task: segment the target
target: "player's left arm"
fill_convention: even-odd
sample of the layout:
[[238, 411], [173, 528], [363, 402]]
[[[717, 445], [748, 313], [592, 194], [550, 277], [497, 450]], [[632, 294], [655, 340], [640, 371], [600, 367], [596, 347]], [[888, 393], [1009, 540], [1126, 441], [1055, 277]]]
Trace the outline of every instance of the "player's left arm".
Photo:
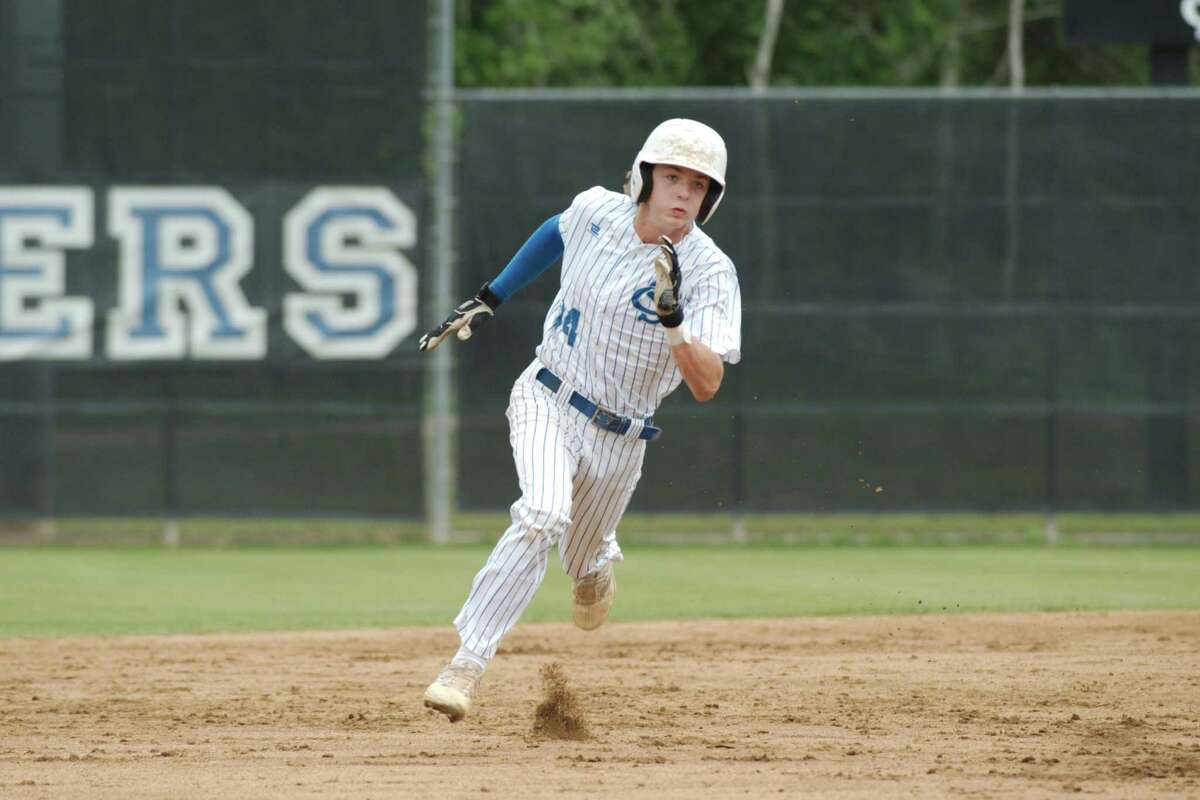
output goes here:
[[677, 366], [693, 397], [699, 402], [707, 402], [715, 396], [720, 387], [724, 373], [724, 358], [689, 329], [681, 300], [681, 272], [674, 247], [666, 236], [660, 239], [660, 252], [655, 261], [656, 280], [655, 293], [656, 308]]

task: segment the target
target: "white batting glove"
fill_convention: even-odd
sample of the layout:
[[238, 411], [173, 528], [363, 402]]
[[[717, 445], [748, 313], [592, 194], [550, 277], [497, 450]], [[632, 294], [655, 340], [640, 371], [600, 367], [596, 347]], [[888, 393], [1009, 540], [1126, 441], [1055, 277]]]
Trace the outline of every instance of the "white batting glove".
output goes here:
[[654, 300], [660, 321], [665, 328], [675, 328], [682, 324], [684, 315], [679, 299], [681, 280], [681, 272], [676, 251], [670, 239], [666, 236], [661, 236], [659, 247], [660, 251], [654, 262], [656, 281], [654, 292]]
[[458, 305], [450, 316], [440, 324], [423, 335], [418, 342], [418, 350], [424, 352], [433, 350], [453, 332], [460, 341], [464, 342], [470, 339], [474, 331], [494, 315], [494, 311], [503, 301], [491, 291], [489, 284], [485, 283], [474, 297]]

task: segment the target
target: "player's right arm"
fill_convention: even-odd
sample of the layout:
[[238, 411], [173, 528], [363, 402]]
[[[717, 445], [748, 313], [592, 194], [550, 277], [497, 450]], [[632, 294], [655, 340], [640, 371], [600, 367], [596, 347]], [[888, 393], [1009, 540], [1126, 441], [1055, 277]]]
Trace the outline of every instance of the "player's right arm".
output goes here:
[[715, 396], [723, 379], [724, 365], [719, 356], [693, 336], [685, 322], [685, 314], [681, 299], [682, 276], [677, 253], [669, 237], [661, 236], [659, 245], [660, 251], [654, 262], [656, 276], [654, 299], [660, 322], [673, 357], [684, 381], [698, 402], [707, 402]]
[[[740, 359], [740, 304], [735, 281], [731, 292], [723, 273], [703, 281], [705, 289], [698, 298], [693, 291], [693, 299], [699, 302], [687, 312], [697, 329], [693, 333], [685, 319], [681, 290], [682, 276], [677, 254], [669, 238], [660, 238], [660, 252], [654, 262], [656, 277], [654, 300], [661, 324], [674, 361], [693, 396], [698, 402], [706, 402], [712, 399], [720, 388], [726, 359], [736, 364]], [[719, 352], [713, 347], [722, 347]]]
[[481, 287], [474, 297], [463, 302], [440, 324], [421, 337], [418, 343], [418, 351], [431, 351], [454, 332], [460, 341], [467, 341], [476, 329], [486, 322], [494, 313], [501, 303], [514, 293], [527, 285], [561, 257], [564, 251], [564, 244], [559, 228], [560, 215], [554, 215], [539, 227], [522, 246], [498, 276]]

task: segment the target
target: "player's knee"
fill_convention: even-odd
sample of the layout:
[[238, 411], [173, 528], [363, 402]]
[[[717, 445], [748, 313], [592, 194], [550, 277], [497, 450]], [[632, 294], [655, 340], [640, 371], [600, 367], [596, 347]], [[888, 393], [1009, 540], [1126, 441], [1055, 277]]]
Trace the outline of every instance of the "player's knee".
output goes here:
[[571, 520], [565, 510], [554, 506], [533, 503], [523, 500], [514, 505], [514, 515], [528, 537], [535, 538], [547, 537], [550, 541], [557, 541], [569, 528]]

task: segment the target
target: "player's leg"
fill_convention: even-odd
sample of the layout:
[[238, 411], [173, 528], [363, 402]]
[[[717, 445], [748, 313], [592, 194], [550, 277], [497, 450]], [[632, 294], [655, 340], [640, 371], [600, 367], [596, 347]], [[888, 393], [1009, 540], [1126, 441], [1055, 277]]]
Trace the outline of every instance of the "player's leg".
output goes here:
[[615, 579], [612, 562], [624, 560], [616, 536], [618, 524], [626, 509], [639, 479], [645, 451], [645, 442], [627, 440], [592, 426], [584, 438], [583, 456], [573, 486], [572, 522], [558, 548], [564, 571], [573, 578], [572, 595], [573, 618], [576, 625], [587, 630], [599, 627], [605, 620], [615, 598]]
[[573, 477], [577, 463], [577, 444], [572, 448], [572, 433], [564, 428], [563, 411], [540, 384], [524, 382], [524, 374], [514, 388], [509, 408], [510, 436], [522, 497], [511, 508], [511, 523], [476, 576], [467, 599], [454, 622], [462, 645], [452, 661], [426, 692], [426, 703], [456, 720], [466, 714], [482, 673], [504, 635], [513, 627], [528, 605], [544, 577], [549, 549], [569, 527]]
[[522, 496], [510, 509], [511, 523], [474, 579], [470, 593], [455, 621], [463, 646], [463, 652], [485, 663], [493, 656], [502, 637], [515, 623], [529, 603], [544, 577], [549, 549], [569, 526], [569, 476], [561, 473], [561, 464], [569, 455], [564, 448], [553, 447], [545, 449], [537, 442], [545, 461], [539, 462], [537, 485], [528, 487], [522, 479]]

